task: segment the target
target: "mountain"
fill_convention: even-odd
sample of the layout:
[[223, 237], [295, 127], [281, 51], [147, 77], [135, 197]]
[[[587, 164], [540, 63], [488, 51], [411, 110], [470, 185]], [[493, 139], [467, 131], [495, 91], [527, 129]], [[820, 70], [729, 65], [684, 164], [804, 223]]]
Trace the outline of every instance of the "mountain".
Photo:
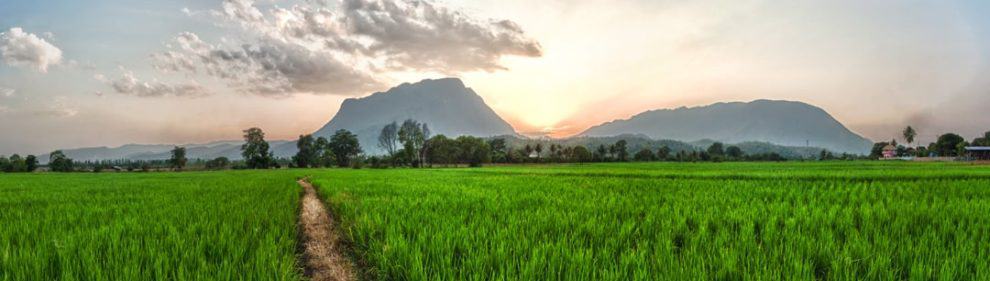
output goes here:
[[337, 114], [323, 127], [313, 135], [328, 138], [340, 129], [346, 129], [358, 135], [362, 147], [368, 154], [378, 154], [382, 152], [376, 142], [382, 127], [392, 122], [400, 123], [407, 119], [413, 119], [428, 125], [432, 135], [442, 134], [452, 137], [467, 135], [482, 137], [516, 134], [513, 128], [490, 108], [480, 96], [471, 89], [466, 87], [461, 80], [454, 78], [433, 80], [424, 80], [415, 84], [404, 83], [385, 92], [379, 92], [363, 98], [353, 98], [345, 100]]
[[783, 146], [820, 147], [836, 152], [843, 152], [861, 154], [868, 153], [872, 145], [871, 141], [852, 132], [822, 109], [805, 103], [789, 101], [758, 100], [746, 103], [742, 102], [720, 103], [700, 107], [654, 110], [641, 113], [628, 119], [609, 122], [590, 128], [578, 136], [612, 136], [624, 134], [643, 134], [652, 138], [676, 140], [690, 142], [708, 139], [727, 143], [766, 142]]

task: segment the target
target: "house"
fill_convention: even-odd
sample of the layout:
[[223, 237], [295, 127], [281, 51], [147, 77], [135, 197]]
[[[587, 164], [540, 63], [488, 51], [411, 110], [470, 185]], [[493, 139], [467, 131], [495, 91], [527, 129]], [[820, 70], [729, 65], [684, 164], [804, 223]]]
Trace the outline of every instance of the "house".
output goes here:
[[897, 148], [893, 145], [887, 144], [889, 145], [884, 146], [882, 152], [882, 158], [885, 159], [893, 159], [897, 157]]
[[990, 146], [970, 146], [965, 148], [968, 158], [975, 160], [982, 160], [980, 161], [990, 160]]

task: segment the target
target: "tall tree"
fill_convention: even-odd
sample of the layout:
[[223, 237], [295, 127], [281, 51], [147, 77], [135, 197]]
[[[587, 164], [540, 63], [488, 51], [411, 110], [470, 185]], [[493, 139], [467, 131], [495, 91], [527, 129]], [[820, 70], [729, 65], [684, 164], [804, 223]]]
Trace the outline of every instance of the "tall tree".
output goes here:
[[186, 148], [177, 146], [171, 150], [171, 156], [168, 162], [172, 169], [181, 171], [185, 167], [188, 160], [186, 157]]
[[485, 163], [490, 163], [490, 148], [486, 142], [479, 138], [471, 136], [459, 136], [456, 140], [461, 161], [462, 161], [468, 164], [472, 167], [479, 167]]
[[596, 161], [605, 161], [607, 160], [607, 156], [608, 150], [605, 146], [604, 144], [600, 144], [596, 151], [595, 155]]
[[455, 141], [448, 138], [444, 135], [440, 134], [429, 139], [425, 145], [429, 147], [427, 155], [427, 161], [430, 165], [437, 164], [449, 165], [455, 163], [457, 160], [458, 153], [457, 149], [459, 149]]
[[344, 129], [340, 129], [330, 138], [329, 147], [335, 157], [337, 163], [339, 167], [347, 167], [351, 165], [353, 158], [358, 156], [362, 151], [357, 136], [349, 131]]
[[303, 168], [308, 168], [318, 166], [319, 149], [312, 135], [300, 135], [296, 144], [297, 148], [297, 152], [295, 156], [292, 157], [296, 167]]
[[634, 155], [634, 160], [636, 161], [643, 162], [652, 161], [656, 158], [655, 157], [654, 153], [650, 150], [645, 148], [643, 149], [642, 149]]
[[659, 160], [663, 161], [667, 160], [670, 156], [671, 150], [668, 146], [664, 145], [663, 147], [659, 148], [656, 155]]
[[60, 150], [56, 150], [49, 155], [49, 169], [54, 172], [70, 172], [74, 170], [73, 163], [73, 159], [69, 158]]
[[956, 134], [952, 133], [948, 133], [940, 136], [935, 144], [936, 152], [941, 156], [956, 156], [958, 151], [958, 147], [960, 143], [965, 143], [964, 139], [960, 136]]
[[403, 145], [403, 150], [408, 161], [418, 167], [421, 163], [423, 159], [421, 154], [424, 144], [428, 138], [428, 132], [424, 131], [424, 129], [428, 130], [427, 126], [411, 119], [407, 119], [399, 128], [398, 135], [399, 140]]
[[332, 167], [335, 163], [335, 157], [332, 150], [330, 148], [329, 141], [324, 137], [318, 137], [316, 140], [315, 145], [318, 151], [317, 153], [318, 157], [316, 166], [320, 167]]
[[496, 138], [494, 139], [490, 139], [488, 142], [491, 149], [492, 156], [491, 157], [493, 162], [498, 162], [500, 163], [507, 162], [508, 152], [506, 143], [504, 138]]
[[27, 172], [34, 172], [37, 168], [39, 163], [36, 156], [34, 155], [28, 155], [25, 159], [25, 161]]
[[733, 145], [728, 147], [725, 152], [727, 156], [731, 158], [736, 160], [741, 159], [743, 158], [744, 154], [740, 147], [736, 146]]
[[715, 142], [707, 148], [707, 153], [711, 156], [715, 157], [716, 156], [724, 156], [725, 152], [723, 147], [725, 146], [720, 142]]
[[389, 157], [394, 157], [397, 148], [398, 134], [398, 125], [395, 121], [382, 128], [378, 138], [378, 142], [379, 147], [383, 149], [388, 153]]
[[975, 146], [990, 146], [990, 131], [988, 131], [981, 137], [979, 137], [973, 140], [972, 145]]
[[242, 153], [246, 166], [251, 169], [267, 169], [274, 166], [274, 158], [272, 152], [269, 151], [270, 145], [265, 139], [265, 134], [261, 129], [255, 127], [243, 131], [245, 143], [241, 146]]
[[581, 162], [590, 162], [594, 160], [594, 155], [584, 146], [579, 145], [575, 147], [574, 147], [572, 151], [574, 161]]
[[908, 142], [909, 146], [912, 145], [917, 135], [917, 133], [913, 127], [912, 126], [908, 126], [903, 130], [902, 135], [907, 142]]
[[627, 141], [623, 139], [624, 140], [620, 140], [615, 143], [615, 153], [618, 160], [619, 161], [624, 162], [628, 161], [629, 155], [627, 147]]
[[0, 155], [0, 172], [3, 172], [8, 173], [13, 171], [13, 168], [8, 158], [2, 155]]

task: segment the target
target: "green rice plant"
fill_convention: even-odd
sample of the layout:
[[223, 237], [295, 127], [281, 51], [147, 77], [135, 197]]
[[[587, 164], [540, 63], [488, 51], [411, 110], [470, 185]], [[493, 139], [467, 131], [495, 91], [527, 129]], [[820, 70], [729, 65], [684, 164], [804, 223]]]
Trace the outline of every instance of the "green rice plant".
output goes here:
[[296, 172], [247, 171], [241, 172], [189, 173], [71, 174], [0, 175], [0, 280], [299, 280], [301, 275], [296, 262], [296, 226], [300, 190], [294, 181]]
[[859, 162], [829, 162], [821, 163], [711, 163], [681, 164], [665, 163], [513, 166], [478, 169], [396, 170], [323, 170], [313, 178], [341, 221], [342, 228], [369, 277], [386, 280], [986, 280], [990, 277], [990, 168], [972, 165]]

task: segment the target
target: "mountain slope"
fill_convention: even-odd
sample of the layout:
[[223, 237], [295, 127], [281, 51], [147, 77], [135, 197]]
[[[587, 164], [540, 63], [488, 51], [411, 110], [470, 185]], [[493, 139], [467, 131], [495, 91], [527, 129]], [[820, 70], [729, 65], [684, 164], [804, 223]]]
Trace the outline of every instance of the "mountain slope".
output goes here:
[[377, 144], [377, 138], [383, 126], [394, 121], [400, 123], [407, 119], [413, 119], [427, 124], [433, 135], [442, 134], [452, 137], [463, 135], [470, 135], [484, 137], [502, 135], [515, 135], [514, 129], [491, 109], [472, 89], [466, 87], [461, 80], [454, 78], [434, 80], [425, 80], [412, 84], [406, 83], [385, 92], [379, 92], [363, 98], [345, 100], [337, 114], [322, 128], [313, 135], [328, 138], [339, 129], [346, 129], [358, 135], [362, 148], [370, 154], [382, 153]]
[[872, 145], [872, 142], [852, 132], [822, 109], [805, 103], [788, 101], [757, 100], [749, 103], [738, 102], [714, 104], [700, 107], [656, 110], [644, 112], [629, 119], [612, 121], [591, 128], [580, 134], [582, 136], [611, 136], [623, 134], [644, 134], [652, 138], [686, 141], [694, 141], [706, 139], [730, 143], [751, 142], [766, 142], [787, 146], [808, 146], [825, 148], [835, 152], [867, 153]]

